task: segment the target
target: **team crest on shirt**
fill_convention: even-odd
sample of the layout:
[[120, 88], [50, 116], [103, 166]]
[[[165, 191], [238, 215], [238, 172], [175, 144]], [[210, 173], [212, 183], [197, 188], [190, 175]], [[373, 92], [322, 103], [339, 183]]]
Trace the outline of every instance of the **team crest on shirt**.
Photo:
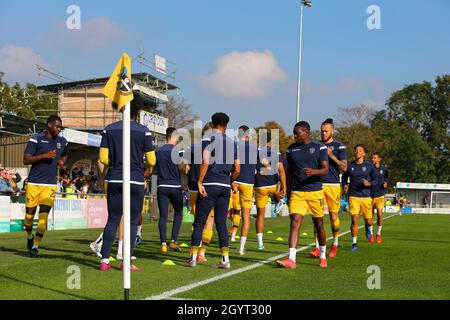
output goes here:
[[315, 148], [310, 148], [309, 151], [310, 154], [314, 154], [316, 150]]
[[58, 142], [56, 145], [57, 147], [57, 149], [61, 149], [61, 143]]
[[366, 172], [367, 168], [366, 170], [366, 167], [362, 167], [362, 171], [365, 172]]
[[334, 150], [334, 146], [333, 145], [329, 147], [333, 152]]
[[380, 170], [380, 174], [383, 174], [383, 170]]

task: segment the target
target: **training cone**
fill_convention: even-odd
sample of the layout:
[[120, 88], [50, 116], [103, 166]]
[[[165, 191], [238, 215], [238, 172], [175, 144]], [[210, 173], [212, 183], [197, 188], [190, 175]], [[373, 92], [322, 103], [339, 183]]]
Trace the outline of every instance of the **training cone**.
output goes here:
[[165, 260], [162, 264], [162, 265], [171, 266], [172, 266], [176, 264], [171, 260]]
[[276, 238], [277, 241], [283, 241], [285, 240], [281, 237]]
[[302, 232], [302, 236], [308, 236], [308, 233], [304, 232], [303, 234]]
[[274, 233], [270, 230], [266, 232], [268, 233], [266, 234], [272, 234]]
[[178, 246], [183, 247], [184, 247], [184, 248], [189, 246], [185, 243], [182, 243]]

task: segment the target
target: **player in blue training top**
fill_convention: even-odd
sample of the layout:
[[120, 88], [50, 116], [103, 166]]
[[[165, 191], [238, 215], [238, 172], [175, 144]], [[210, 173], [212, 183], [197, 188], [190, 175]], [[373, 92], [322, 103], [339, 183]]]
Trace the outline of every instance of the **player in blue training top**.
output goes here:
[[[102, 257], [100, 266], [100, 270], [107, 270], [111, 269], [109, 257], [110, 257], [111, 250], [123, 212], [122, 192], [123, 178], [122, 154], [123, 148], [122, 131], [123, 133], [123, 121], [118, 121], [107, 126], [103, 132], [102, 137], [99, 155], [100, 162], [109, 167], [105, 178], [108, 184], [107, 195], [108, 219], [103, 234], [103, 242], [101, 252]], [[131, 120], [130, 125], [130, 191], [131, 197], [130, 202], [131, 206], [130, 210], [131, 240], [130, 256], [133, 256], [139, 219], [141, 214], [144, 196], [144, 172], [145, 166], [149, 167], [154, 166], [156, 161], [151, 133], [148, 128], [140, 124], [135, 121], [137, 117], [140, 107], [139, 103], [140, 99], [136, 98], [130, 104], [130, 116]], [[141, 269], [132, 264], [130, 265], [132, 271], [140, 271]], [[113, 103], [113, 108], [118, 106]]]
[[[210, 137], [212, 128], [212, 122], [207, 122], [203, 127], [201, 135], [202, 135], [201, 140], [193, 143], [189, 146], [184, 154], [184, 161], [186, 165], [186, 171], [188, 174], [188, 183], [190, 202], [191, 210], [191, 214], [195, 215], [197, 198], [198, 196], [198, 180], [202, 159], [202, 143], [205, 142], [210, 141]], [[201, 263], [207, 261], [205, 255], [213, 235], [214, 217], [214, 210], [212, 209], [207, 219], [203, 232], [201, 246], [196, 261]]]
[[230, 268], [227, 222], [227, 214], [230, 198], [231, 183], [235, 181], [240, 172], [240, 165], [237, 156], [237, 147], [235, 142], [225, 135], [229, 117], [225, 114], [220, 112], [213, 114], [211, 119], [213, 124], [213, 130], [209, 141], [204, 141], [203, 144], [202, 162], [197, 185], [199, 194], [196, 205], [196, 214], [195, 218], [191, 244], [191, 255], [189, 260], [187, 266], [191, 267], [195, 267], [197, 257], [200, 247], [204, 226], [212, 208], [214, 208], [214, 217], [219, 238], [219, 244], [222, 257], [220, 262], [217, 267], [220, 268]]
[[382, 243], [381, 235], [382, 223], [382, 218], [385, 202], [385, 196], [388, 185], [388, 170], [386, 166], [381, 163], [382, 159], [380, 153], [374, 152], [371, 157], [372, 163], [374, 167], [377, 178], [376, 184], [372, 185], [371, 191], [372, 203], [373, 212], [376, 208], [377, 212], [377, 224], [376, 243]]
[[[333, 243], [329, 255], [330, 259], [336, 257], [337, 253], [340, 224], [339, 215], [339, 211], [341, 204], [341, 188], [340, 173], [347, 171], [347, 165], [346, 148], [344, 144], [334, 139], [334, 125], [332, 119], [326, 119], [321, 126], [321, 142], [326, 144], [329, 158], [329, 170], [328, 175], [322, 178], [325, 204], [327, 205], [331, 224], [331, 228], [333, 235]], [[310, 252], [311, 256], [318, 258], [320, 254], [319, 244], [316, 236], [316, 248]]]
[[[238, 144], [237, 142], [238, 157], [240, 164], [240, 172], [239, 176], [233, 184], [231, 189], [239, 195], [239, 205], [242, 215], [241, 244], [247, 238], [250, 226], [250, 214], [253, 203], [253, 197], [257, 156], [257, 147], [251, 140], [251, 131], [249, 127], [245, 125], [241, 125], [238, 130]], [[233, 224], [231, 236], [231, 242], [235, 241], [236, 234], [240, 224], [240, 217], [236, 210], [233, 219]]]
[[[67, 142], [65, 138], [58, 136], [62, 129], [62, 119], [56, 115], [48, 116], [47, 123], [47, 129], [43, 132], [32, 135], [25, 149], [23, 160], [24, 165], [32, 165], [28, 178], [26, 190], [26, 214], [24, 224], [27, 235], [27, 248], [31, 257], [39, 257], [38, 247], [47, 228], [48, 214], [53, 206], [57, 187], [57, 169], [63, 167], [67, 159]], [[37, 207], [39, 205], [39, 220], [35, 238], [32, 232], [33, 226], [33, 222]]]
[[166, 129], [166, 144], [156, 149], [157, 185], [157, 198], [160, 216], [159, 223], [159, 227], [161, 247], [161, 252], [167, 252], [167, 224], [169, 205], [170, 203], [174, 210], [174, 215], [171, 238], [170, 249], [176, 251], [182, 251], [177, 242], [182, 222], [183, 206], [183, 201], [181, 177], [180, 171], [183, 171], [182, 157], [184, 151], [180, 149], [177, 145], [179, 137], [174, 127], [170, 127]]
[[[257, 247], [259, 251], [264, 249], [263, 239], [264, 221], [265, 211], [269, 196], [270, 195], [274, 196], [279, 194], [281, 198], [284, 198], [286, 191], [286, 178], [285, 171], [280, 152], [273, 148], [271, 132], [266, 132], [266, 134], [260, 134], [260, 147], [258, 148], [255, 181], [255, 202], [257, 210], [257, 216], [255, 224], [257, 239]], [[245, 244], [248, 235], [243, 233], [244, 236], [241, 237], [241, 243], [238, 252], [239, 256], [244, 254]]]
[[300, 227], [306, 213], [311, 214], [320, 246], [320, 256], [319, 263], [320, 267], [327, 267], [326, 252], [326, 236], [323, 224], [324, 208], [324, 194], [323, 194], [321, 177], [326, 176], [329, 170], [327, 146], [320, 142], [312, 142], [310, 132], [310, 125], [304, 121], [300, 121], [295, 126], [293, 131], [296, 142], [287, 148], [286, 153], [288, 162], [287, 179], [287, 193], [289, 201], [290, 220], [291, 220], [289, 240], [289, 257], [285, 259], [277, 261], [278, 265], [288, 268], [296, 268], [296, 250], [299, 240], [299, 233]]
[[372, 227], [372, 208], [371, 187], [376, 181], [376, 174], [373, 166], [370, 162], [365, 161], [366, 149], [364, 145], [359, 144], [354, 147], [355, 153], [355, 160], [349, 164], [347, 169], [342, 178], [342, 184], [344, 187], [344, 192], [348, 192], [349, 198], [349, 210], [352, 220], [351, 226], [352, 242], [352, 251], [357, 250], [357, 240], [359, 216], [361, 213], [365, 220], [366, 236], [369, 242], [373, 242]]

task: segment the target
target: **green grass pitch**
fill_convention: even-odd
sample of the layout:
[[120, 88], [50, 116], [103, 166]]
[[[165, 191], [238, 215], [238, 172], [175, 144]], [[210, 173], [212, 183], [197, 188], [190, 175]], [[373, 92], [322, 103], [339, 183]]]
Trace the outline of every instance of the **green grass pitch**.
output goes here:
[[[359, 250], [350, 252], [351, 236], [347, 233], [341, 237], [338, 257], [328, 260], [328, 269], [319, 269], [318, 260], [308, 257], [309, 247], [297, 254], [297, 268], [293, 270], [279, 268], [272, 262], [199, 286], [194, 286], [201, 281], [230, 273], [287, 252], [288, 247], [289, 217], [267, 219], [264, 237], [265, 251], [257, 251], [253, 218], [251, 234], [247, 242], [246, 256], [242, 257], [236, 255], [238, 242], [232, 243], [230, 251], [231, 269], [221, 270], [211, 267], [220, 260], [216, 233], [207, 256], [208, 261], [192, 269], [183, 266], [188, 257], [188, 248], [181, 252], [170, 252], [163, 254], [159, 252], [158, 226], [147, 221], [143, 225], [143, 243], [137, 247], [135, 254], [138, 258], [136, 264], [144, 270], [132, 274], [131, 299], [141, 299], [157, 296], [174, 289], [193, 284], [193, 288], [171, 295], [162, 296], [171, 299], [202, 299], [207, 300], [226, 299], [250, 300], [270, 299], [277, 300], [296, 299], [450, 299], [450, 254], [450, 215], [416, 215], [406, 214], [386, 220], [383, 227], [383, 244], [367, 243], [363, 229], [359, 230]], [[98, 236], [100, 229], [84, 230], [50, 231], [45, 234], [40, 251], [42, 257], [37, 259], [29, 258], [26, 249], [25, 233], [0, 234], [0, 299], [123, 299], [122, 278], [118, 262], [112, 262], [113, 269], [105, 272], [98, 271], [99, 260], [91, 251], [88, 244]], [[68, 289], [67, 281], [72, 274], [67, 272], [72, 265], [80, 267], [80, 289]], [[301, 237], [300, 247], [311, 244], [313, 240], [311, 219], [307, 216], [300, 232], [309, 234]], [[381, 289], [371, 289], [367, 287], [368, 280], [373, 274], [368, 272], [368, 266], [379, 266]], [[190, 223], [183, 223], [180, 241], [189, 244]], [[341, 216], [341, 233], [348, 231], [350, 225], [349, 216], [345, 214]], [[331, 236], [329, 218], [325, 216], [327, 236]], [[165, 266], [161, 263], [167, 259], [174, 261], [176, 266]], [[281, 236], [285, 241], [276, 241]], [[112, 248], [115, 255], [116, 246]]]

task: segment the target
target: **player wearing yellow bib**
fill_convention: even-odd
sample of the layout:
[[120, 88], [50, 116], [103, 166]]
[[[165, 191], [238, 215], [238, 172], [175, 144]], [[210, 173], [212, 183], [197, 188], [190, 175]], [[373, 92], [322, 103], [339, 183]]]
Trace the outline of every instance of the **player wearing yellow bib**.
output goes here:
[[305, 214], [308, 213], [312, 216], [320, 247], [320, 267], [327, 267], [326, 252], [326, 236], [323, 224], [323, 220], [324, 212], [323, 208], [324, 202], [324, 197], [321, 178], [327, 175], [329, 170], [327, 146], [320, 142], [313, 142], [311, 139], [309, 123], [300, 120], [295, 126], [293, 131], [296, 142], [287, 148], [286, 153], [288, 162], [287, 177], [288, 202], [290, 214], [289, 257], [285, 259], [277, 261], [278, 265], [288, 268], [295, 268], [297, 247], [299, 240], [299, 231]]
[[[333, 234], [333, 243], [329, 255], [330, 259], [336, 257], [337, 253], [339, 233], [340, 224], [339, 215], [339, 211], [341, 204], [341, 194], [340, 173], [346, 172], [347, 168], [346, 147], [340, 142], [334, 139], [334, 127], [332, 119], [326, 119], [321, 126], [321, 135], [322, 141], [327, 147], [329, 159], [329, 170], [328, 175], [322, 178], [324, 197], [325, 202], [328, 208], [331, 225], [331, 229]], [[311, 256], [318, 258], [320, 254], [319, 244], [316, 237], [316, 248], [310, 252]]]
[[365, 146], [359, 144], [354, 147], [355, 153], [355, 160], [349, 164], [347, 169], [342, 178], [342, 183], [346, 193], [348, 189], [349, 199], [349, 210], [352, 220], [351, 226], [352, 242], [352, 251], [357, 250], [357, 240], [359, 216], [361, 213], [365, 220], [366, 236], [369, 242], [373, 242], [372, 227], [372, 208], [371, 187], [376, 181], [376, 176], [374, 168], [372, 164], [365, 160], [366, 150]]

